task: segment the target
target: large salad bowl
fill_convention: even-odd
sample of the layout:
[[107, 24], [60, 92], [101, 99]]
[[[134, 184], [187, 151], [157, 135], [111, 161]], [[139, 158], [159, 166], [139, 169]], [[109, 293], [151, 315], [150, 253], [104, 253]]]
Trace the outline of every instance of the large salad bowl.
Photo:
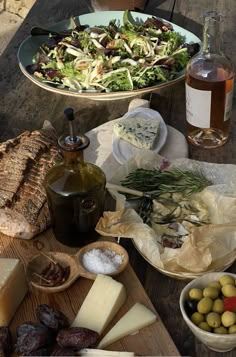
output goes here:
[[[150, 86], [146, 86], [142, 88], [130, 88], [123, 90], [113, 90], [107, 91], [97, 87], [91, 90], [90, 89], [86, 90], [78, 88], [61, 85], [56, 85], [52, 82], [43, 80], [30, 71], [29, 68], [35, 61], [35, 57], [41, 45], [48, 40], [48, 36], [44, 35], [36, 36], [31, 35], [22, 42], [18, 51], [18, 60], [20, 68], [24, 75], [34, 83], [44, 89], [60, 94], [83, 98], [87, 98], [97, 100], [112, 100], [132, 97], [155, 91], [159, 89], [173, 84], [183, 79], [185, 74], [185, 69], [176, 72], [176, 75], [166, 80], [157, 82]], [[73, 18], [75, 24], [80, 25], [88, 25], [89, 27], [104, 26], [108, 26], [111, 20], [116, 20], [117, 25], [122, 24], [124, 17], [124, 11], [102, 11], [83, 15]], [[180, 34], [186, 44], [201, 43], [198, 37], [192, 33], [172, 23], [168, 22], [173, 29], [173, 31]], [[71, 19], [67, 19], [49, 27], [50, 31], [55, 31], [59, 32], [71, 29]], [[147, 19], [152, 17], [151, 15], [134, 12], [130, 12], [130, 16], [135, 20], [135, 23], [143, 24]], [[167, 20], [159, 19], [166, 23], [167, 23]]]

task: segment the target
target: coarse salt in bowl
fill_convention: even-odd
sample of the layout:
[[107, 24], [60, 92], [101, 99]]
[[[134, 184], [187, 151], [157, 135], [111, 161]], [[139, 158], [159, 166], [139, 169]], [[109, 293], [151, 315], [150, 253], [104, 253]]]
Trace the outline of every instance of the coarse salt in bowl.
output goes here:
[[210, 282], [215, 281], [219, 281], [220, 277], [224, 275], [228, 275], [233, 277], [236, 281], [236, 275], [231, 273], [223, 272], [219, 272], [215, 273], [209, 273], [202, 276], [193, 280], [185, 286], [181, 293], [179, 301], [180, 309], [184, 320], [194, 335], [203, 343], [210, 349], [219, 352], [224, 352], [232, 350], [236, 347], [236, 334], [217, 334], [212, 332], [208, 332], [201, 329], [191, 321], [186, 311], [185, 307], [185, 303], [188, 298], [189, 291], [193, 288], [198, 288], [202, 289], [206, 287]]
[[[95, 278], [97, 274], [103, 274], [111, 276], [116, 276], [120, 274], [127, 266], [129, 261], [129, 257], [127, 251], [119, 244], [115, 242], [109, 241], [104, 241], [100, 240], [89, 244], [80, 249], [79, 260], [80, 258], [80, 263], [84, 270], [92, 274]], [[104, 261], [101, 260], [104, 258]]]

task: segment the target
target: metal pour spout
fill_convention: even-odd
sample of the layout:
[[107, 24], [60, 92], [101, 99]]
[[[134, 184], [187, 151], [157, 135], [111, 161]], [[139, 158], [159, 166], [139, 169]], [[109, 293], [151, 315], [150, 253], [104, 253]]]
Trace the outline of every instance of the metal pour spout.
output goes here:
[[69, 125], [69, 138], [68, 136], [67, 140], [69, 139], [70, 142], [75, 143], [80, 141], [79, 137], [75, 134], [74, 115], [74, 110], [71, 108], [66, 108], [64, 111], [65, 116], [68, 121]]
[[69, 126], [69, 136], [61, 136], [58, 141], [60, 147], [64, 150], [68, 151], [72, 151], [83, 150], [87, 148], [90, 142], [88, 137], [85, 135], [76, 135], [76, 129], [74, 121], [75, 120], [74, 115], [74, 110], [71, 108], [66, 108], [64, 111], [65, 118], [68, 122]]

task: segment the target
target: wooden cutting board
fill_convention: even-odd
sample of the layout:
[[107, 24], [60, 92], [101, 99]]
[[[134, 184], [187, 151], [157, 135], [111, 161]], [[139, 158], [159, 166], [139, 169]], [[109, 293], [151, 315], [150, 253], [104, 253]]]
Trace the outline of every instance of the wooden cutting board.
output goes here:
[[[54, 294], [46, 294], [40, 291], [30, 287], [28, 293], [16, 313], [10, 325], [11, 330], [14, 337], [16, 327], [20, 324], [27, 321], [36, 321], [35, 310], [38, 304], [47, 304], [61, 311], [72, 321], [77, 313], [93, 282], [87, 279], [79, 278], [70, 288], [63, 292]], [[152, 325], [141, 330], [134, 335], [130, 335], [111, 345], [106, 349], [121, 351], [132, 351], [142, 356], [155, 356], [159, 355], [166, 356], [178, 356], [180, 355], [175, 345], [157, 313], [157, 321]], [[29, 241], [11, 238], [0, 234], [0, 257], [17, 257], [21, 259], [25, 266], [32, 256], [42, 251], [46, 252], [51, 251], [62, 251], [73, 255], [78, 249], [64, 246], [55, 240], [51, 230], [49, 230], [34, 239]], [[155, 312], [154, 308], [146, 293], [136, 275], [129, 264], [127, 269], [116, 279], [123, 283], [127, 292], [127, 301], [115, 317], [104, 333], [112, 327], [134, 303], [139, 302], [148, 307]], [[155, 280], [154, 284], [159, 284]]]

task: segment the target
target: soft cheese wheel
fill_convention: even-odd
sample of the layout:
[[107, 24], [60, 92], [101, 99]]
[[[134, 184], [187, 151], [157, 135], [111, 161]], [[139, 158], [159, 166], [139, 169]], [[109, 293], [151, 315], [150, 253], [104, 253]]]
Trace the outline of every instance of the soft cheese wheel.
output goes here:
[[126, 291], [124, 287], [121, 283], [116, 281], [109, 276], [101, 274], [98, 274], [81, 307], [75, 319], [72, 324], [73, 327], [84, 327], [96, 331], [97, 331], [100, 335], [124, 303], [126, 299]]
[[7, 326], [10, 322], [23, 299], [27, 291], [27, 283], [26, 279], [23, 265], [19, 259], [0, 258], [0, 310], [0, 326]]
[[99, 344], [97, 348], [104, 348], [109, 345], [124, 337], [137, 331], [151, 324], [156, 321], [156, 316], [153, 312], [143, 305], [139, 303], [136, 303], [113, 327], [104, 337]]

